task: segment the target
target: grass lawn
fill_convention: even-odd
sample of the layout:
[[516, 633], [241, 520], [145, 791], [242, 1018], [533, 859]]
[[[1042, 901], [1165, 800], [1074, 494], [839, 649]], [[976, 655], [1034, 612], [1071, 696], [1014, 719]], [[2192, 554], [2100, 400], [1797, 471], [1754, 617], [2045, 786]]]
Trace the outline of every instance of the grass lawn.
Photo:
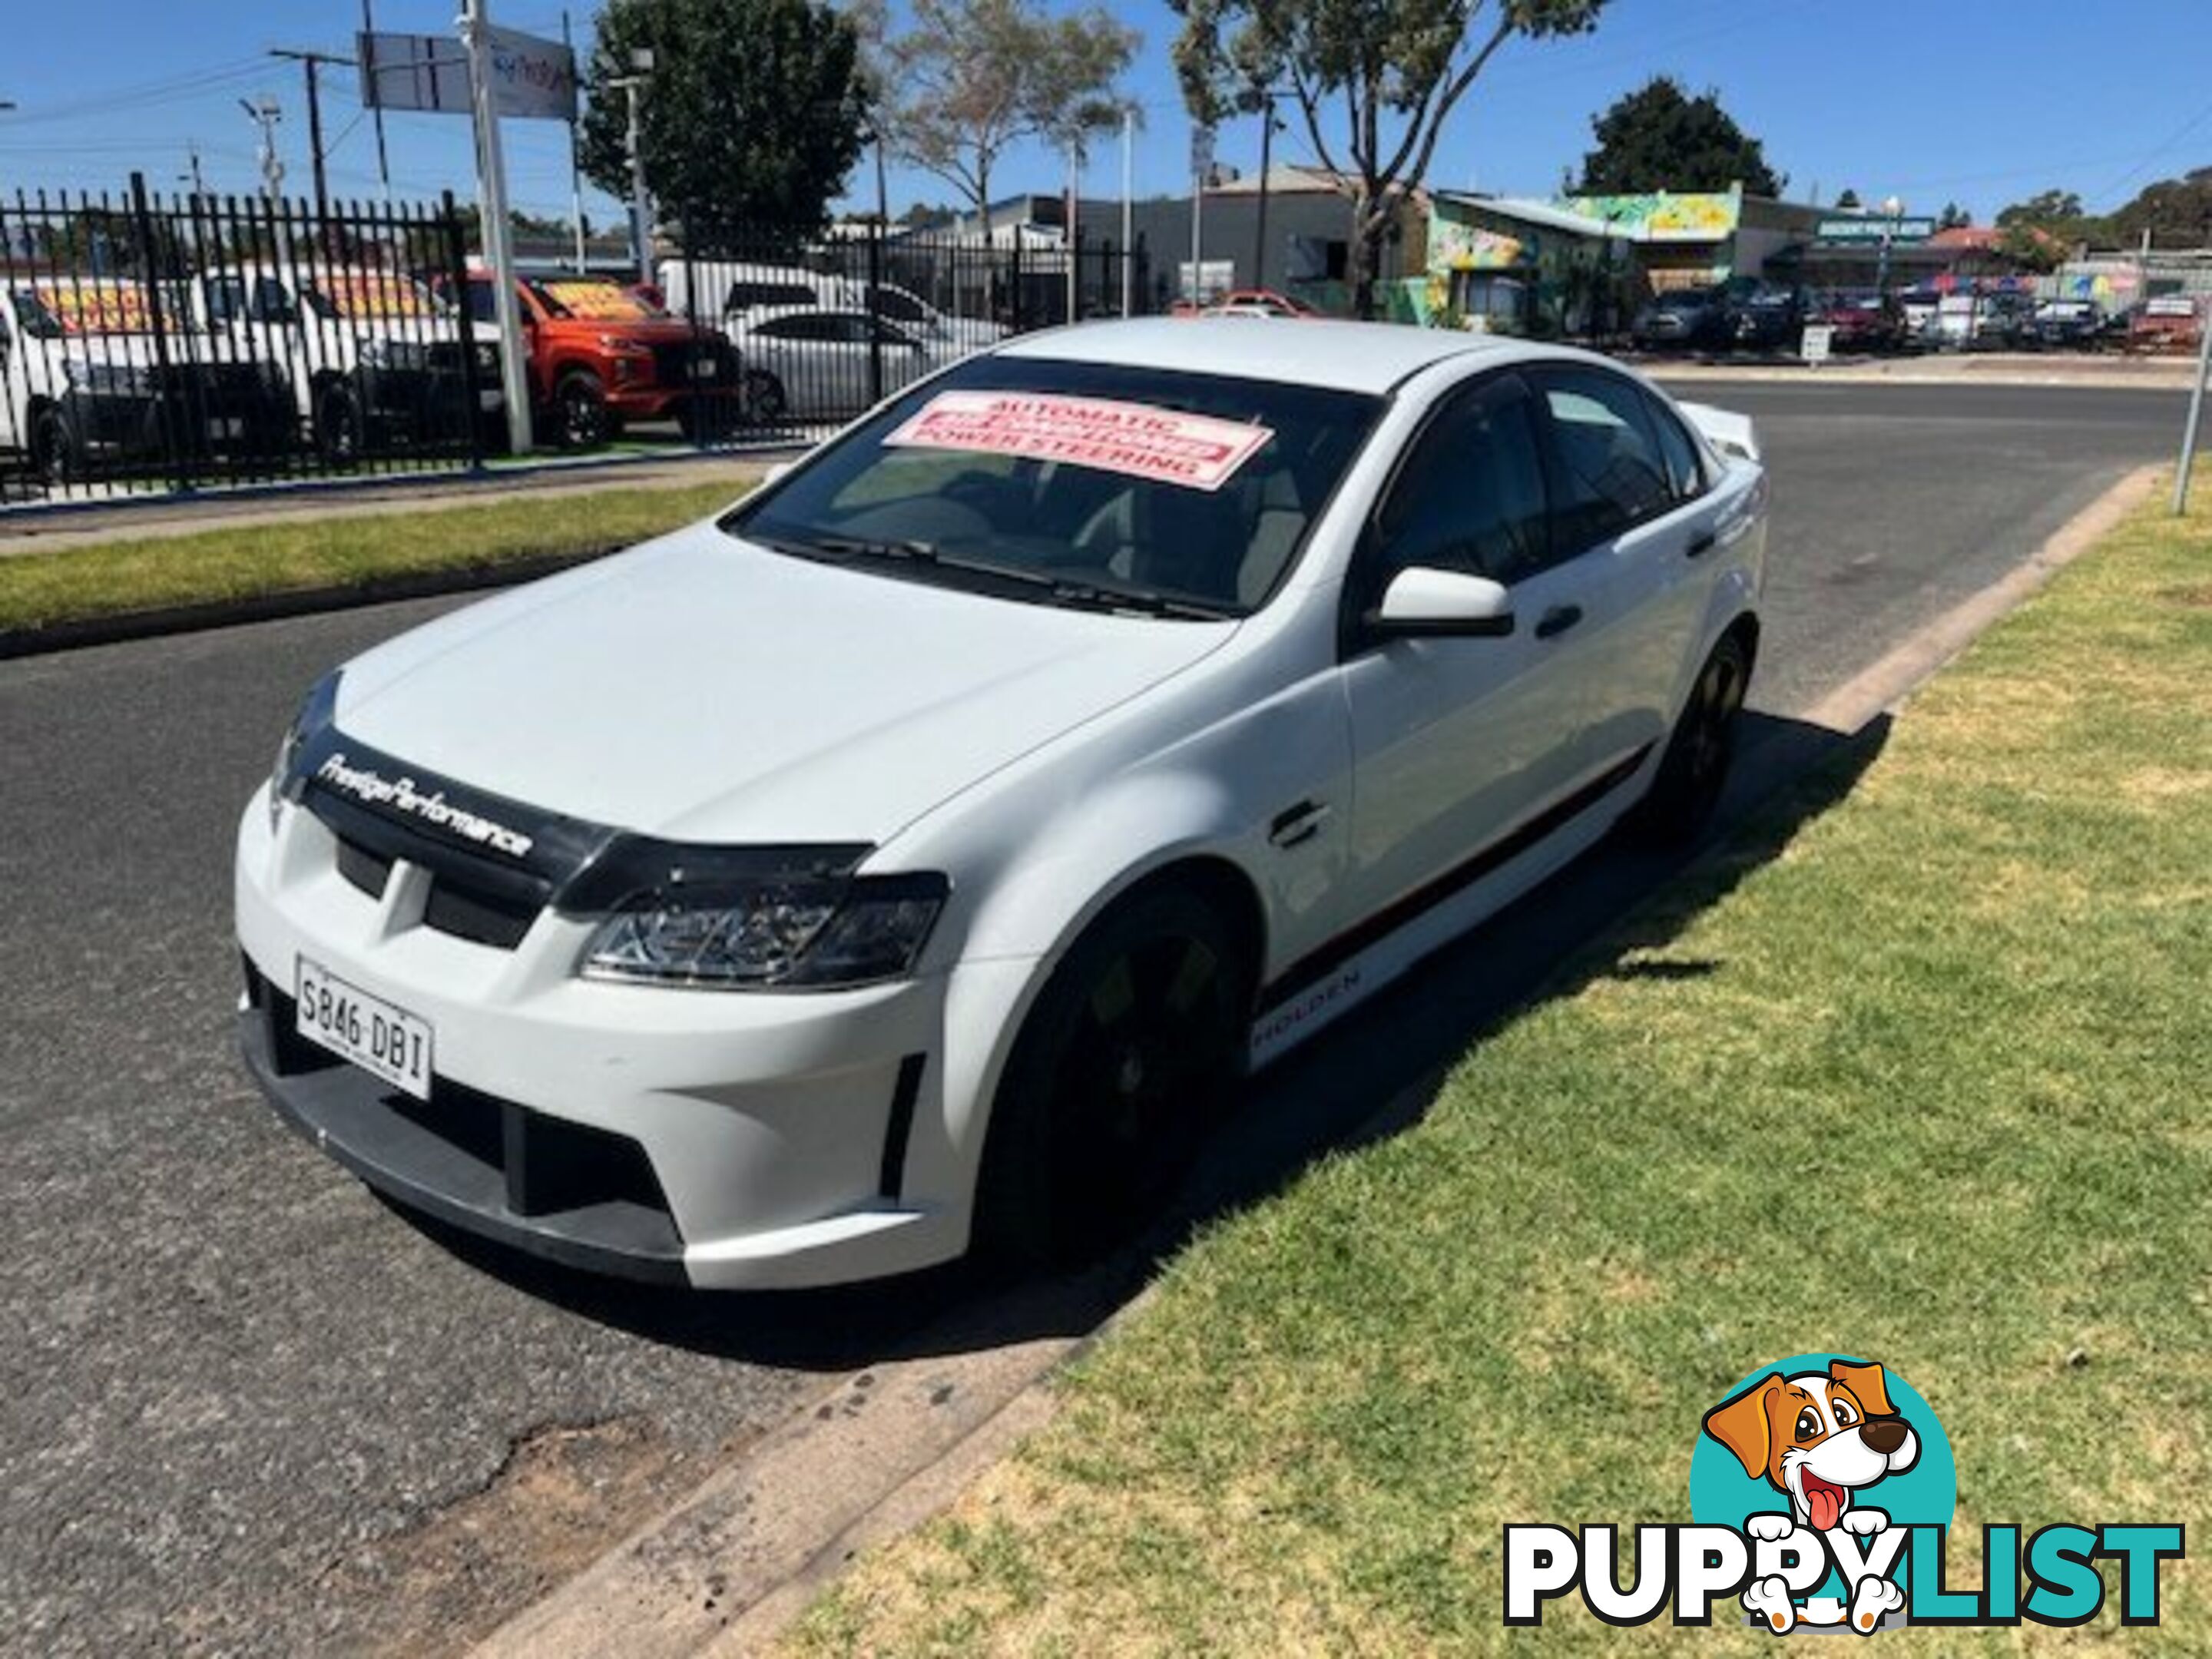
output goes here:
[[[1959, 1459], [1953, 1582], [1978, 1584], [1981, 1522], [2184, 1522], [2197, 1559], [2166, 1568], [2163, 1631], [2121, 1631], [2114, 1603], [2081, 1631], [1919, 1632], [1911, 1652], [2103, 1648], [2212, 1652], [2212, 489], [2185, 526], [2146, 510], [1915, 699], [1857, 786], [1762, 863], [1743, 851], [1680, 884], [1464, 1057], [1419, 1124], [1389, 1141], [1324, 1161], [1278, 1197], [1218, 1224], [1173, 1262], [1154, 1301], [1065, 1378], [1054, 1422], [934, 1524], [862, 1560], [788, 1638], [799, 1653], [1409, 1653], [1502, 1649], [1499, 1552], [1504, 1522], [1688, 1520], [1687, 1469], [1701, 1414], [1752, 1367], [1810, 1349], [1880, 1358], [1931, 1401]], [[1572, 1600], [1510, 1643], [1553, 1651], [1772, 1651], [1722, 1603], [1713, 1629], [1613, 1632]]]
[[471, 506], [320, 519], [292, 519], [258, 526], [0, 556], [0, 631], [37, 629], [64, 621], [464, 569], [480, 569], [520, 560], [612, 550], [706, 516], [744, 492], [744, 482], [727, 480], [684, 488], [567, 490]]

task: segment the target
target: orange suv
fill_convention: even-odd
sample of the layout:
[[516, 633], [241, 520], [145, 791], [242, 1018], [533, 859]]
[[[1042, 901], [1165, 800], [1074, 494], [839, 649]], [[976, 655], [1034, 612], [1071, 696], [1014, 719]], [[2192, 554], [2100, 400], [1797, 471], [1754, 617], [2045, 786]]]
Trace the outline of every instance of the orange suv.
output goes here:
[[[672, 315], [635, 290], [605, 276], [559, 276], [517, 279], [526, 369], [536, 429], [563, 448], [591, 447], [612, 440], [629, 422], [675, 419], [687, 437], [708, 434], [735, 419], [740, 389], [739, 360], [723, 332]], [[479, 325], [495, 325], [494, 289], [489, 272], [476, 271], [468, 280], [471, 314]]]

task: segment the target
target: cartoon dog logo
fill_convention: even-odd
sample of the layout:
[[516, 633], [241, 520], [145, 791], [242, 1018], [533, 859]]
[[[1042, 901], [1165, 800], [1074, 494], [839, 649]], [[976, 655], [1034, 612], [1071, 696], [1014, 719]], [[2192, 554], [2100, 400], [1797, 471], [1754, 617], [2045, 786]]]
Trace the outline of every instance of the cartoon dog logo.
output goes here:
[[[1706, 1414], [1705, 1430], [1738, 1459], [1747, 1474], [1769, 1485], [1789, 1499], [1789, 1512], [1751, 1515], [1744, 1528], [1756, 1540], [1779, 1540], [1797, 1526], [1870, 1536], [1888, 1528], [1890, 1517], [1883, 1510], [1857, 1502], [1858, 1495], [1889, 1474], [1911, 1468], [1919, 1456], [1919, 1438], [1891, 1404], [1882, 1365], [1835, 1359], [1822, 1371], [1769, 1374]], [[1815, 1599], [1796, 1607], [1778, 1577], [1753, 1583], [1742, 1596], [1746, 1610], [1780, 1634], [1802, 1618], [1808, 1624], [1842, 1624], [1846, 1610], [1832, 1598]], [[1885, 1611], [1903, 1602], [1900, 1589], [1888, 1579], [1870, 1577], [1861, 1582], [1852, 1597], [1848, 1622], [1863, 1634], [1873, 1631]]]

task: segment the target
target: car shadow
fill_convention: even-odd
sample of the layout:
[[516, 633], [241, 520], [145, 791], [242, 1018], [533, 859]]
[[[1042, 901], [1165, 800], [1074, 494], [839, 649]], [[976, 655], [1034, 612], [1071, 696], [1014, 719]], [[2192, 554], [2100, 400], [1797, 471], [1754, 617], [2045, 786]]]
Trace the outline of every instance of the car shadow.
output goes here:
[[529, 1257], [392, 1205], [395, 1212], [464, 1260], [526, 1293], [648, 1340], [755, 1364], [823, 1372], [1094, 1331], [1198, 1230], [1284, 1189], [1320, 1158], [1391, 1138], [1426, 1116], [1451, 1069], [1470, 1047], [1530, 1006], [1605, 978], [1690, 977], [1720, 970], [1709, 961], [1645, 961], [1848, 795], [1887, 743], [1889, 715], [1850, 734], [1784, 717], [1746, 711], [1732, 781], [1711, 830], [1690, 849], [1661, 853], [1616, 836], [1253, 1080], [1241, 1109], [1213, 1135], [1173, 1207], [1121, 1253], [1080, 1274], [1012, 1285], [992, 1283], [959, 1264], [877, 1285], [814, 1291], [701, 1293], [604, 1279]]

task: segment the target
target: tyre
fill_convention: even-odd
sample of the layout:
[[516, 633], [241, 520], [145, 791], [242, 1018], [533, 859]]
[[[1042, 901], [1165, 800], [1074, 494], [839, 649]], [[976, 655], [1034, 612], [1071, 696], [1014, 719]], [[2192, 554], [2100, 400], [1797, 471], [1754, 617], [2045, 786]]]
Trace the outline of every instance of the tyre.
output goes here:
[[347, 466], [360, 459], [366, 447], [365, 417], [359, 396], [351, 386], [343, 382], [333, 382], [322, 388], [317, 395], [314, 408], [314, 433], [318, 453], [331, 466]]
[[1732, 633], [1722, 638], [1702, 667], [1673, 732], [1652, 785], [1637, 813], [1637, 826], [1645, 839], [1662, 844], [1682, 844], [1694, 838], [1709, 821], [1723, 790], [1733, 758], [1736, 728], [1751, 671], [1751, 655], [1742, 638]]
[[34, 471], [41, 483], [52, 488], [82, 481], [85, 469], [85, 455], [72, 423], [61, 410], [50, 405], [40, 409], [33, 417], [31, 428], [31, 459]]
[[1024, 1024], [995, 1097], [978, 1189], [975, 1254], [988, 1265], [1020, 1273], [1078, 1267], [1105, 1253], [1155, 1213], [1182, 1181], [1209, 1125], [1232, 1103], [1241, 1082], [1251, 1012], [1252, 973], [1235, 933], [1215, 908], [1191, 890], [1166, 885], [1140, 893], [1109, 909], [1064, 957]]
[[600, 377], [587, 370], [574, 369], [562, 376], [555, 389], [556, 441], [563, 448], [580, 449], [595, 447], [608, 442], [614, 434], [615, 424]]
[[788, 415], [788, 400], [783, 386], [775, 376], [764, 371], [750, 371], [744, 377], [743, 399], [749, 420], [754, 424], [772, 425], [781, 422]]

